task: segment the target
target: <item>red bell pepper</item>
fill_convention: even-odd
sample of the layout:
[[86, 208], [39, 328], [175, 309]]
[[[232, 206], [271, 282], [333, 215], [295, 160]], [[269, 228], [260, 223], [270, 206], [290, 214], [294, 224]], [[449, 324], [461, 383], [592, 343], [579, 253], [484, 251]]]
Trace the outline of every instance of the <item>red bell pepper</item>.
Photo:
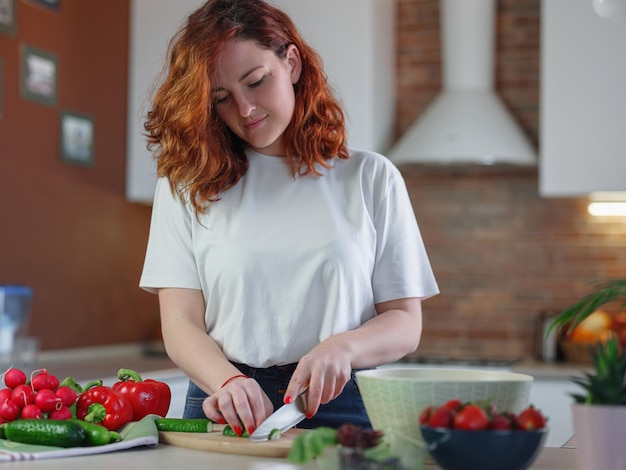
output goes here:
[[135, 371], [128, 369], [120, 369], [118, 373], [119, 382], [115, 383], [112, 388], [126, 398], [131, 404], [133, 411], [133, 420], [137, 421], [150, 414], [154, 414], [163, 417], [165, 417], [169, 409], [171, 400], [171, 392], [170, 388], [166, 383], [157, 381], [150, 379], [142, 380], [141, 376]]
[[88, 389], [81, 393], [76, 404], [76, 417], [87, 422], [99, 424], [105, 427], [110, 431], [116, 431], [129, 422], [133, 421], [133, 413], [131, 403], [119, 393], [110, 387], [99, 385]]

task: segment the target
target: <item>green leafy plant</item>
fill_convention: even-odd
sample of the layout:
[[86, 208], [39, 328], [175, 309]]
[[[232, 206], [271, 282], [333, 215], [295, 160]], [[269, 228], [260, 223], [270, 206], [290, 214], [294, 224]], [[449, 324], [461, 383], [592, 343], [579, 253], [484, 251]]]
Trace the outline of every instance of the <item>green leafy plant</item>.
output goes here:
[[607, 281], [595, 281], [592, 283], [595, 287], [594, 291], [567, 307], [561, 312], [557, 316], [549, 326], [547, 334], [555, 328], [563, 329], [566, 335], [570, 333], [580, 323], [600, 307], [607, 304], [622, 299], [626, 307], [626, 279], [619, 279]]
[[[626, 352], [621, 347], [617, 337], [613, 337], [604, 343], [598, 342], [588, 348], [593, 367], [593, 373], [587, 371], [583, 377], [572, 377], [571, 380], [585, 390], [586, 394], [571, 394], [577, 403], [613, 405], [626, 405]], [[551, 323], [546, 333], [549, 334], [552, 329], [556, 328], [569, 335], [578, 324], [602, 306], [620, 300], [626, 305], [626, 278], [616, 280], [595, 282], [595, 290], [564, 309]]]
[[598, 343], [590, 349], [594, 373], [585, 372], [583, 377], [572, 377], [571, 380], [582, 387], [587, 394], [571, 394], [577, 403], [612, 405], [626, 405], [626, 353], [620, 347], [618, 339], [614, 336], [605, 343]]

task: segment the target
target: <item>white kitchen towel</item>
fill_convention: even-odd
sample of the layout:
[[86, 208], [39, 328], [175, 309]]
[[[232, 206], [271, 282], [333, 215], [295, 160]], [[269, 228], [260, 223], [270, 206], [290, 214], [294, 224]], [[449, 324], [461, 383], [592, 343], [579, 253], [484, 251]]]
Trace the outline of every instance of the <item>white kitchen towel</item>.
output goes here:
[[105, 453], [143, 446], [157, 446], [159, 441], [158, 431], [154, 422], [158, 415], [149, 415], [139, 421], [127, 424], [120, 432], [123, 440], [102, 446], [80, 447], [65, 448], [25, 444], [13, 442], [0, 438], [0, 462], [8, 462], [28, 460], [46, 459], [77, 456]]

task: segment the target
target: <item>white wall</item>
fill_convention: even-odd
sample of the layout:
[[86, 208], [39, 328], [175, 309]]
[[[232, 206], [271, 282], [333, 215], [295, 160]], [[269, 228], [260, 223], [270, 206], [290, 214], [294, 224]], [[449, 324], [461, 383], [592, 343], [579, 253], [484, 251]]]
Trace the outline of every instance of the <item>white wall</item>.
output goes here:
[[594, 191], [626, 191], [626, 180], [624, 173], [626, 158], [626, 23], [603, 19], [594, 12], [591, 0], [542, 0], [542, 11], [540, 165], [540, 195], [561, 197], [582, 196]]
[[[282, 8], [292, 17], [306, 40], [321, 54], [331, 84], [344, 104], [348, 122], [349, 142], [351, 146], [385, 152], [391, 143], [395, 106], [395, 53], [394, 22], [395, 2], [388, 0], [272, 0], [274, 4]], [[153, 160], [145, 145], [145, 140], [142, 134], [149, 88], [162, 66], [167, 42], [187, 14], [202, 4], [204, 0], [131, 0], [131, 22], [130, 41], [127, 188], [127, 199], [136, 202], [151, 203], [156, 180]]]
[[202, 4], [202, 0], [131, 0], [129, 47], [129, 82], [128, 105], [126, 199], [136, 202], [151, 203], [156, 183], [155, 166], [151, 155], [146, 148], [146, 141], [143, 136], [148, 94], [152, 84], [161, 69], [165, 59], [167, 43], [187, 14]]
[[395, 2], [388, 0], [318, 0], [314, 1], [290, 0], [274, 0], [274, 3], [288, 12], [297, 25], [302, 35], [322, 55], [329, 81], [344, 104], [348, 120], [349, 141], [351, 146], [385, 152], [391, 143], [395, 108], [395, 18]]

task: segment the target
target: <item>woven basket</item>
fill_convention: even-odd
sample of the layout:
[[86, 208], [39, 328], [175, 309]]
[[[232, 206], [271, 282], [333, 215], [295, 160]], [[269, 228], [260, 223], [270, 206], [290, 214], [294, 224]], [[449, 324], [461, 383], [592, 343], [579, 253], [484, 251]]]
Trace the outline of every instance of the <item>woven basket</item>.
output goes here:
[[589, 350], [594, 347], [592, 344], [584, 343], [561, 339], [559, 345], [563, 353], [564, 358], [569, 362], [591, 364], [592, 361]]

